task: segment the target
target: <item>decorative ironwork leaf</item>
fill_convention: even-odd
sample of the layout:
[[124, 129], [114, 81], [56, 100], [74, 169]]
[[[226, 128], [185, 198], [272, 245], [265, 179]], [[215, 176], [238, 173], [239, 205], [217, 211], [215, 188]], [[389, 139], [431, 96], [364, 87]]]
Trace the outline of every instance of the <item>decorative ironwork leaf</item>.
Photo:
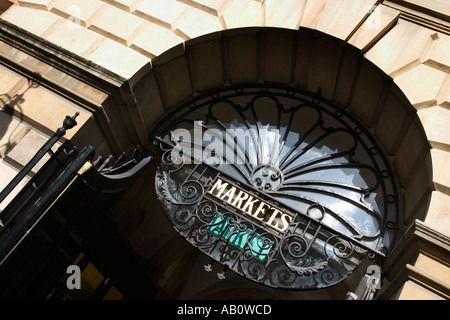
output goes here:
[[328, 265], [328, 261], [318, 258], [314, 258], [308, 257], [300, 262], [299, 264], [294, 265], [290, 263], [286, 263], [290, 270], [296, 273], [301, 276], [314, 274], [327, 267]]
[[174, 181], [169, 177], [169, 173], [165, 171], [164, 170], [160, 176], [160, 185], [161, 191], [164, 196], [165, 200], [166, 200], [173, 204], [182, 204], [182, 203], [175, 199], [172, 194], [175, 193], [176, 195], [176, 189], [177, 189], [175, 181]]

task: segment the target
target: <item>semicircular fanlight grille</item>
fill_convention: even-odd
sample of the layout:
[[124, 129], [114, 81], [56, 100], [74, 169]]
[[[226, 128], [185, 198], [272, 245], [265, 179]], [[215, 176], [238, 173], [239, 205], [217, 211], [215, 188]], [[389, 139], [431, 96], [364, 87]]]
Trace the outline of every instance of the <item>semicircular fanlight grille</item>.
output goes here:
[[[316, 96], [294, 89], [265, 86], [253, 87], [249, 86], [242, 88], [229, 88], [210, 95], [201, 96], [176, 110], [158, 124], [152, 133], [157, 143], [171, 151], [171, 161], [178, 157], [182, 164], [203, 164], [225, 175], [245, 189], [253, 190], [257, 194], [262, 194], [291, 212], [307, 218], [346, 241], [356, 241], [357, 246], [383, 257], [391, 250], [398, 222], [398, 198], [395, 177], [383, 152], [368, 131], [351, 115], [341, 108]], [[282, 239], [287, 243], [289, 239], [298, 245], [295, 233], [290, 233]], [[330, 235], [321, 242], [326, 243], [334, 237]], [[297, 268], [302, 268], [302, 264], [297, 264]], [[318, 258], [315, 265], [320, 265]]]

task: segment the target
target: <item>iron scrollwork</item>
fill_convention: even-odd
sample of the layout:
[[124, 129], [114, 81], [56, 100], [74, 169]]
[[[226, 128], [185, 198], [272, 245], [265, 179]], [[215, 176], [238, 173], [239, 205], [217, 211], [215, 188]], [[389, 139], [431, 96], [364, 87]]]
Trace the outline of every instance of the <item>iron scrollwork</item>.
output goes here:
[[[164, 153], [156, 175], [156, 189], [165, 213], [176, 230], [189, 242], [210, 257], [244, 277], [271, 287], [291, 289], [314, 289], [328, 287], [345, 279], [365, 257], [381, 263], [392, 248], [398, 223], [398, 201], [396, 181], [387, 159], [367, 130], [360, 123], [344, 110], [322, 99], [310, 98], [305, 92], [269, 87], [248, 87], [237, 90], [232, 88], [218, 92], [210, 96], [201, 96], [195, 101], [174, 111], [170, 116], [171, 121], [163, 121], [152, 131], [155, 143], [159, 144]], [[211, 191], [219, 179], [220, 192], [214, 195]]]

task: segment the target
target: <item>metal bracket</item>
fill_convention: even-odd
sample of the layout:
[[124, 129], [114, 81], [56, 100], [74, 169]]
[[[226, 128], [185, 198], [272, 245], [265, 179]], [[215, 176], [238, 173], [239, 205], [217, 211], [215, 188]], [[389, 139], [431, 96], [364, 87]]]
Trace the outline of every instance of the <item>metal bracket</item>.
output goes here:
[[360, 281], [355, 292], [348, 292], [346, 296], [345, 300], [373, 300], [375, 294], [377, 290], [381, 288], [381, 268], [375, 264], [368, 266], [365, 274]]

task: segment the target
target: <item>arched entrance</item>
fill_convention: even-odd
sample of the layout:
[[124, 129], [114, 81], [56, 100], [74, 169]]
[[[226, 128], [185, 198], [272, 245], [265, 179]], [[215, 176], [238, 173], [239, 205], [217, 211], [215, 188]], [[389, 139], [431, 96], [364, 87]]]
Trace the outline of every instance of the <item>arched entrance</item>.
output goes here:
[[[150, 75], [155, 81], [161, 100], [149, 102], [148, 109], [152, 110], [152, 105], [162, 105], [169, 115], [164, 117], [166, 121], [183, 121], [200, 103], [202, 97], [207, 96], [211, 99], [220, 97], [221, 91], [232, 90], [245, 92], [246, 88], [257, 85], [259, 92], [265, 93], [268, 88], [280, 88], [289, 95], [298, 91], [310, 96], [311, 103], [316, 99], [328, 102], [334, 106], [334, 119], [346, 114], [363, 127], [364, 131], [377, 147], [367, 148], [369, 156], [383, 155], [389, 169], [379, 169], [378, 174], [384, 179], [393, 174], [396, 186], [384, 194], [387, 204], [396, 206], [395, 219], [382, 220], [383, 232], [389, 229], [395, 231], [385, 239], [392, 244], [384, 247], [384, 254], [388, 254], [396, 242], [395, 236], [400, 237], [412, 216], [405, 219], [402, 193], [409, 192], [411, 178], [417, 174], [417, 166], [408, 159], [408, 155], [416, 157], [414, 161], [425, 161], [430, 148], [415, 110], [390, 77], [361, 55], [359, 50], [341, 40], [317, 31], [301, 28], [297, 31], [277, 28], [244, 28], [213, 33], [187, 42], [170, 50], [153, 60], [153, 68]], [[318, 206], [312, 206], [304, 213], [317, 211], [322, 218], [325, 210]], [[426, 205], [415, 211], [414, 217], [426, 215]], [[199, 271], [188, 268], [177, 275], [183, 277]], [[256, 187], [258, 172], [254, 171], [249, 185]], [[173, 265], [174, 260], [157, 260], [161, 267], [165, 264]], [[356, 125], [351, 125], [351, 130], [359, 135], [363, 131]], [[146, 256], [144, 246], [137, 249], [138, 254]], [[153, 199], [148, 201], [154, 207], [157, 203], [155, 196], [149, 194]], [[423, 175], [431, 182], [431, 174], [424, 169]], [[158, 245], [158, 241], [152, 241], [152, 251]], [[154, 139], [155, 127], [148, 129]], [[208, 120], [200, 116], [189, 120]], [[415, 135], [414, 144], [407, 135]], [[144, 223], [140, 230], [152, 227]], [[279, 180], [276, 185], [275, 190], [283, 184]], [[314, 121], [310, 119], [310, 125], [314, 126]], [[258, 252], [264, 256], [268, 252]], [[162, 246], [167, 241], [160, 241]], [[285, 221], [286, 226], [291, 219]], [[225, 232], [222, 228], [218, 233]]]
[[[236, 86], [279, 86], [316, 94], [354, 116], [376, 141], [398, 178], [399, 196], [405, 201], [398, 207], [403, 219], [398, 225], [400, 239], [383, 267], [389, 288], [380, 298], [405, 298], [418, 291], [420, 297], [448, 297], [448, 212], [447, 207], [450, 179], [445, 170], [449, 152], [447, 134], [448, 105], [449, 29], [445, 13], [439, 13], [428, 3], [413, 7], [408, 2], [367, 0], [362, 3], [350, 1], [345, 5], [339, 0], [309, 1], [240, 1], [215, 1], [201, 7], [197, 1], [189, 1], [189, 15], [181, 15], [182, 25], [163, 25], [164, 32], [153, 33], [156, 14], [173, 11], [170, 5], [157, 12], [140, 7], [122, 5], [94, 14], [73, 32], [74, 22], [65, 1], [53, 1], [47, 5], [38, 6], [32, 1], [21, 1], [4, 14], [2, 21], [2, 65], [8, 68], [1, 74], [13, 75], [6, 97], [18, 102], [13, 111], [25, 115], [39, 127], [51, 128], [50, 110], [80, 107], [81, 115], [91, 117], [74, 135], [73, 142], [78, 145], [91, 144], [103, 155], [113, 152], [118, 155], [130, 144], [149, 145], [148, 129], [153, 127], [159, 117], [196, 98]], [[143, 261], [151, 277], [169, 297], [192, 296], [200, 289], [190, 286], [198, 272], [198, 259], [188, 242], [178, 242], [159, 206], [154, 190], [148, 187], [148, 181], [154, 181], [155, 165], [131, 192], [128, 202], [124, 201], [112, 217], [123, 236]], [[280, 188], [286, 180], [267, 180], [265, 167], [253, 172], [251, 185]], [[40, 84], [19, 101], [13, 97], [26, 78]], [[127, 40], [123, 37], [130, 20], [138, 20], [144, 23]], [[82, 54], [79, 44], [90, 37], [94, 30], [96, 41]], [[183, 33], [183, 44], [164, 52], [176, 44], [171, 40]], [[321, 218], [323, 210], [316, 206], [308, 212]], [[348, 278], [362, 279], [357, 267]], [[104, 18], [113, 12], [122, 18], [112, 21]], [[57, 96], [59, 103], [45, 103], [50, 96]], [[82, 11], [90, 5], [77, 1]], [[278, 173], [273, 166], [268, 172]], [[219, 8], [221, 2], [230, 6]], [[15, 19], [23, 15], [29, 19]], [[233, 282], [231, 288], [240, 287]], [[339, 299], [344, 295], [332, 295]]]

